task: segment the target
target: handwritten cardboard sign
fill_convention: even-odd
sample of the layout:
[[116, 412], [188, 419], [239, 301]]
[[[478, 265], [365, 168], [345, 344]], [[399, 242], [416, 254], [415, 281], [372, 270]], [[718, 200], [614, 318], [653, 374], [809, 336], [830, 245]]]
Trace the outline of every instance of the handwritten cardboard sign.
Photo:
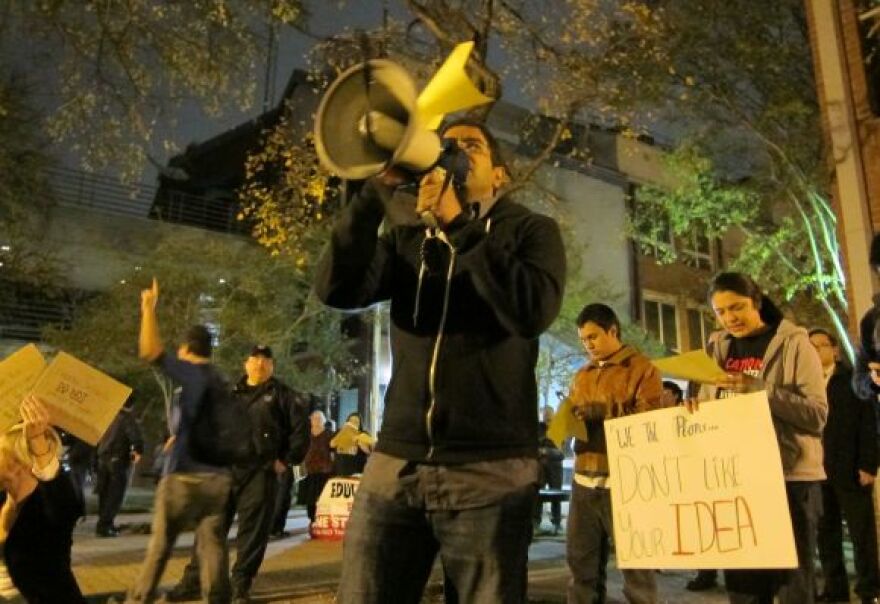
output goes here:
[[46, 362], [43, 356], [34, 344], [28, 344], [0, 362], [0, 432], [4, 431], [20, 420], [20, 404], [25, 395], [29, 393], [46, 366]]
[[34, 387], [33, 392], [44, 400], [49, 408], [54, 424], [95, 446], [125, 401], [131, 393], [131, 389], [89, 365], [64, 352], [59, 352], [43, 373]]
[[726, 568], [793, 568], [798, 565], [779, 452], [770, 416], [766, 391], [703, 404], [693, 415], [682, 406], [605, 421], [604, 427], [608, 446], [615, 545], [619, 568]]

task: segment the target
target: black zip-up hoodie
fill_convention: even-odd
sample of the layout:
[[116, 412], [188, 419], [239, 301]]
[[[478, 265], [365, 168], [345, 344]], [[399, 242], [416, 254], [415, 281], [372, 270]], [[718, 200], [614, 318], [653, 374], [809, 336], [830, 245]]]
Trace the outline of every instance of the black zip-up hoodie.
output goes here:
[[423, 244], [432, 234], [422, 226], [396, 226], [379, 237], [378, 230], [385, 211], [378, 192], [368, 180], [342, 212], [318, 268], [315, 289], [320, 299], [330, 306], [345, 309], [363, 308], [380, 301], [391, 299], [392, 376], [386, 394], [383, 422], [376, 450], [406, 460], [457, 463], [537, 455], [537, 390], [534, 370], [538, 352], [538, 337], [557, 316], [562, 301], [565, 277], [565, 253], [558, 226], [551, 218], [538, 214], [502, 197], [481, 220], [466, 220], [462, 215], [447, 228], [443, 238], [430, 241], [423, 255]]

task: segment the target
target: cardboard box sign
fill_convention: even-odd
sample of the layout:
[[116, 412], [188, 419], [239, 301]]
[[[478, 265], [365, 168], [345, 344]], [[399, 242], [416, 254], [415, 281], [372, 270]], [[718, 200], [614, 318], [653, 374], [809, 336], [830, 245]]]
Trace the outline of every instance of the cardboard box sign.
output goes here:
[[698, 411], [691, 413], [681, 406], [604, 421], [608, 449], [615, 548], [619, 568], [663, 569], [667, 568], [690, 569], [795, 568], [798, 564], [780, 456], [765, 391], [701, 404]]
[[34, 344], [28, 344], [0, 362], [0, 432], [4, 432], [21, 419], [19, 409], [21, 401], [31, 390], [46, 366], [46, 362], [43, 356]]
[[87, 364], [64, 352], [59, 352], [42, 374], [33, 389], [33, 393], [42, 398], [48, 406], [53, 419], [53, 424], [92, 445], [96, 445], [126, 400], [130, 396], [132, 389]]

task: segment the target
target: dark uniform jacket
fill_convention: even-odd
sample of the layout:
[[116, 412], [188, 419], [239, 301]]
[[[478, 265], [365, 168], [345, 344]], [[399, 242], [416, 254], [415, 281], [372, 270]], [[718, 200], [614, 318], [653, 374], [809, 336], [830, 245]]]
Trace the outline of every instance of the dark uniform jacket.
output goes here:
[[293, 465], [301, 463], [309, 444], [308, 399], [273, 377], [254, 388], [247, 386], [245, 376], [236, 385], [234, 392], [237, 399], [243, 404], [247, 405], [254, 432], [254, 446], [256, 454], [256, 466], [278, 460]]
[[144, 449], [144, 442], [139, 423], [131, 410], [123, 407], [117, 415], [98, 444], [97, 453], [100, 460], [117, 459], [129, 459], [130, 454], [133, 450], [142, 456]]
[[823, 433], [824, 465], [829, 482], [846, 489], [859, 489], [858, 469], [876, 476], [878, 463], [878, 451], [876, 433], [875, 403], [858, 398], [851, 387], [851, 372], [845, 365], [838, 363], [827, 387], [829, 409], [827, 422]]

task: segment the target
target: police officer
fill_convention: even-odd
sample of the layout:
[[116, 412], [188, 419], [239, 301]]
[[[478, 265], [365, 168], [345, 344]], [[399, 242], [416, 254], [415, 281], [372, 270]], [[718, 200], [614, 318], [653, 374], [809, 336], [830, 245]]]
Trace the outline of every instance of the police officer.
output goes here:
[[[274, 362], [271, 348], [264, 345], [256, 345], [244, 364], [245, 374], [234, 388], [235, 399], [248, 408], [254, 432], [254, 456], [251, 463], [233, 467], [233, 482], [227, 517], [227, 532], [237, 511], [239, 520], [236, 539], [237, 557], [231, 572], [231, 582], [234, 604], [249, 603], [249, 590], [263, 559], [268, 542], [278, 485], [278, 476], [286, 472], [290, 466], [301, 463], [308, 444], [308, 399], [295, 392], [273, 376]], [[200, 593], [198, 563], [194, 547], [193, 556], [180, 581], [165, 597], [170, 601], [181, 601], [198, 598]]]
[[96, 529], [97, 537], [115, 537], [120, 532], [113, 522], [121, 507], [128, 482], [129, 473], [132, 463], [137, 464], [144, 452], [144, 442], [140, 426], [133, 412], [134, 397], [130, 396], [97, 445], [97, 475], [96, 488], [99, 504], [99, 516]]

